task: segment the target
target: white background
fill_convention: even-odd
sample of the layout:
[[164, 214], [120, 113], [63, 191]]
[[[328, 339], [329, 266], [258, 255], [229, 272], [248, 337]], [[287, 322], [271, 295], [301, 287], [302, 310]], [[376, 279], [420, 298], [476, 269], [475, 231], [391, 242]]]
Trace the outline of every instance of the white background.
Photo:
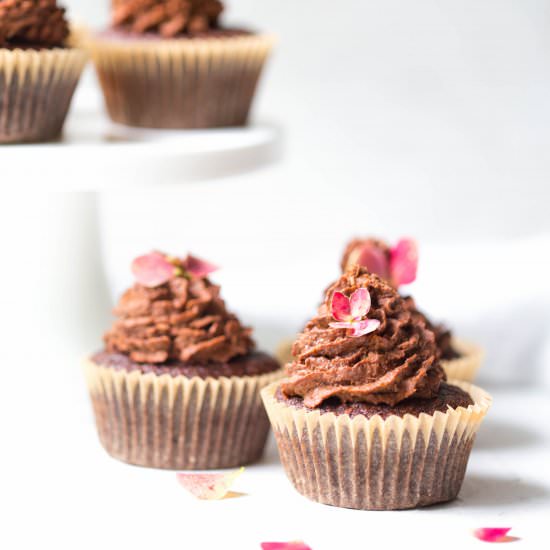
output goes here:
[[[550, 379], [550, 216], [549, 103], [550, 91], [548, 11], [547, 1], [425, 1], [270, 1], [236, 0], [230, 3], [227, 19], [277, 33], [280, 42], [262, 84], [255, 111], [255, 124], [282, 132], [283, 159], [257, 170], [210, 182], [188, 183], [184, 174], [161, 167], [147, 190], [131, 188], [140, 177], [138, 156], [124, 158], [126, 170], [113, 176], [104, 148], [97, 145], [90, 132], [101, 102], [90, 71], [79, 90], [68, 126], [85, 136], [77, 151], [6, 148], [0, 149], [0, 229], [3, 259], [0, 298], [5, 385], [0, 405], [3, 432], [8, 433], [1, 476], [7, 520], [0, 533], [6, 548], [76, 547], [191, 548], [257, 548], [261, 540], [304, 538], [316, 549], [421, 543], [426, 547], [480, 547], [468, 530], [479, 525], [510, 524], [522, 539], [516, 546], [540, 548], [550, 500], [548, 383]], [[489, 354], [480, 378], [497, 399], [476, 446], [460, 502], [445, 507], [404, 513], [362, 513], [309, 504], [291, 490], [271, 448], [264, 465], [249, 468], [236, 487], [250, 496], [216, 503], [196, 503], [177, 486], [173, 474], [125, 467], [107, 458], [98, 445], [77, 358], [99, 347], [113, 298], [130, 282], [128, 264], [132, 257], [154, 247], [176, 253], [191, 250], [224, 267], [216, 277], [230, 306], [257, 329], [259, 344], [271, 350], [280, 338], [292, 334], [310, 315], [327, 283], [337, 275], [338, 257], [348, 237], [372, 233], [394, 239], [404, 234], [417, 236], [422, 250], [419, 281], [410, 289], [432, 317], [446, 319], [460, 335], [482, 342]], [[73, 0], [70, 12], [98, 26], [106, 24], [106, 3]], [[78, 174], [104, 188], [126, 189], [100, 194], [46, 194], [49, 187], [78, 188]]]

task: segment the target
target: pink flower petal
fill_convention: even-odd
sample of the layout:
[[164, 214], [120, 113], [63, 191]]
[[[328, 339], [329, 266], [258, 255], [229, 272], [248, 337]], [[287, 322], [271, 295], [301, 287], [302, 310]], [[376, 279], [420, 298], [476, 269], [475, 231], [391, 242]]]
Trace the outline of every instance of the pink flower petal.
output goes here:
[[301, 541], [292, 541], [290, 542], [261, 542], [261, 550], [312, 550], [308, 545]]
[[186, 258], [184, 262], [185, 268], [188, 273], [192, 276], [196, 278], [201, 278], [205, 277], [211, 273], [216, 271], [220, 268], [206, 261], [194, 256], [193, 257], [190, 253]]
[[379, 248], [370, 243], [367, 243], [360, 248], [354, 263], [367, 268], [372, 273], [376, 274], [385, 279], [388, 279], [390, 270], [388, 259], [385, 253]]
[[176, 473], [177, 479], [182, 486], [192, 494], [199, 499], [206, 500], [219, 500], [225, 497], [233, 483], [243, 472], [244, 468], [224, 473]]
[[418, 254], [416, 242], [411, 239], [401, 239], [391, 251], [390, 268], [392, 282], [397, 287], [403, 284], [407, 284], [411, 283], [416, 279], [418, 262]]
[[333, 317], [338, 321], [351, 321], [352, 319], [350, 307], [350, 300], [342, 293], [337, 291], [333, 293], [331, 304], [331, 312]]
[[367, 288], [359, 288], [351, 296], [349, 301], [350, 305], [350, 309], [351, 315], [354, 320], [360, 320], [365, 317], [370, 309], [371, 305], [371, 297], [369, 292]]
[[151, 288], [159, 286], [167, 282], [174, 276], [175, 270], [174, 265], [170, 263], [164, 255], [159, 252], [152, 252], [152, 253], [138, 257], [132, 263], [131, 269], [138, 283]]
[[479, 528], [474, 531], [474, 535], [480, 540], [487, 542], [498, 542], [504, 540], [511, 528], [507, 527], [505, 528]]
[[353, 328], [354, 322], [346, 321], [342, 321], [344, 322], [333, 322], [329, 323], [330, 328], [335, 328], [340, 329], [340, 328], [344, 329], [348, 329]]
[[363, 321], [343, 322], [333, 322], [329, 323], [330, 328], [343, 329], [353, 329], [351, 336], [357, 337], [362, 336], [371, 332], [377, 329], [380, 325], [380, 321], [373, 319], [367, 319]]
[[352, 323], [353, 332], [351, 336], [357, 337], [365, 335], [370, 333], [376, 330], [380, 325], [380, 321], [373, 319], [368, 319], [366, 320]]

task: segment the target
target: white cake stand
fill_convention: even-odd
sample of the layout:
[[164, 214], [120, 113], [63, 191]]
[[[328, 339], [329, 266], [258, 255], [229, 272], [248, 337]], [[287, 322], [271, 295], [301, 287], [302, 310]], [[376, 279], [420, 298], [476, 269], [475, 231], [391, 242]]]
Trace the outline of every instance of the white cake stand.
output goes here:
[[133, 129], [114, 124], [105, 115], [99, 91], [91, 86], [84, 85], [78, 90], [66, 124], [63, 138], [56, 142], [44, 144], [0, 145], [0, 164], [2, 168], [2, 183], [13, 189], [25, 190], [34, 188], [61, 191], [96, 191], [188, 183], [222, 178], [256, 170], [277, 160], [280, 155], [281, 133], [275, 125], [255, 124], [248, 127], [205, 130], [159, 130]]

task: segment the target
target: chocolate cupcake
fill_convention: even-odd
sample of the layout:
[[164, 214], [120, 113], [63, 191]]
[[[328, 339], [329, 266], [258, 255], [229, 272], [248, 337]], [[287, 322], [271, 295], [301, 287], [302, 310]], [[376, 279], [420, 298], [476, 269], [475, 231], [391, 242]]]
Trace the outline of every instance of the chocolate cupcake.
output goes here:
[[112, 28], [99, 34], [92, 40], [92, 54], [103, 90], [108, 111], [113, 121], [130, 126], [152, 128], [206, 128], [246, 125], [258, 81], [273, 43], [272, 38], [241, 29], [224, 28], [219, 21], [224, 6], [217, 0], [112, 0]]
[[363, 268], [355, 265], [330, 286], [316, 316], [306, 326], [293, 345], [294, 361], [286, 365], [287, 378], [264, 389], [262, 394], [276, 437], [282, 462], [291, 481], [301, 494], [318, 502], [348, 508], [382, 510], [413, 508], [455, 499], [460, 489], [476, 432], [491, 403], [491, 397], [479, 388], [464, 382], [448, 382], [440, 363], [435, 336], [422, 317], [413, 313], [407, 303], [390, 284]]
[[[412, 283], [416, 277], [418, 255], [415, 242], [409, 239], [402, 239], [393, 247], [379, 239], [367, 238], [353, 240], [347, 244], [341, 262], [341, 267], [343, 272], [355, 265], [360, 265], [390, 282], [396, 288], [403, 284]], [[471, 382], [479, 369], [484, 357], [484, 352], [478, 345], [454, 337], [451, 332], [445, 325], [433, 323], [417, 307], [412, 297], [405, 297], [406, 301], [411, 310], [417, 315], [423, 318], [428, 328], [435, 333], [437, 348], [439, 352], [443, 367], [449, 377]]]
[[133, 269], [137, 282], [124, 293], [114, 311], [117, 319], [104, 337], [105, 347], [85, 361], [85, 370], [101, 443], [113, 457], [132, 464], [169, 469], [204, 469], [233, 467], [253, 462], [261, 458], [269, 428], [269, 423], [261, 402], [259, 390], [281, 377], [280, 365], [269, 355], [255, 350], [250, 329], [243, 326], [235, 315], [229, 312], [220, 296], [220, 289], [206, 278], [214, 267], [191, 256], [181, 260], [156, 252], [134, 260]]
[[70, 32], [64, 9], [57, 6], [56, 0], [0, 0], [0, 99], [0, 143], [33, 142], [49, 141], [59, 137], [77, 84], [87, 60], [86, 51], [78, 47], [78, 38]]

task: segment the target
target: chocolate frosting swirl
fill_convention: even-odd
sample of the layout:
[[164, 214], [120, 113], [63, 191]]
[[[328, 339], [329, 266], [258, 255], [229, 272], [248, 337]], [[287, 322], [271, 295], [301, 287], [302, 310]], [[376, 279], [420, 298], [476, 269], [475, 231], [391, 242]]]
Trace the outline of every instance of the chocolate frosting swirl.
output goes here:
[[[433, 332], [428, 328], [424, 319], [413, 312], [406, 302], [390, 284], [363, 268], [356, 266], [349, 270], [328, 288], [324, 302], [319, 308], [318, 313], [307, 325], [294, 344], [293, 353], [295, 360], [286, 366], [288, 377], [282, 384], [282, 390], [287, 397], [302, 396], [306, 407], [316, 407], [329, 398], [337, 398], [343, 402], [365, 402], [375, 404], [395, 405], [409, 397], [431, 398], [437, 395], [441, 381], [445, 379], [444, 371], [440, 365]], [[333, 293], [338, 290], [348, 296], [359, 288], [367, 288], [370, 292], [372, 303], [368, 317], [380, 321], [380, 327], [372, 333], [358, 337], [350, 336], [348, 329], [335, 329], [328, 326], [332, 319], [330, 307]]]
[[65, 17], [65, 10], [56, 5], [56, 0], [0, 0], [0, 47], [30, 46], [35, 47], [61, 47], [69, 34], [68, 22]]
[[218, 0], [112, 0], [112, 21], [115, 27], [122, 27], [136, 33], [155, 32], [166, 38], [171, 38], [184, 33], [191, 34], [204, 32], [208, 30], [217, 28], [219, 17], [224, 8], [222, 3]]
[[242, 326], [236, 316], [227, 311], [224, 301], [220, 297], [220, 288], [205, 278], [194, 278], [174, 277], [166, 283], [151, 289], [138, 283], [124, 293], [114, 311], [118, 318], [104, 337], [106, 351], [127, 354], [134, 362], [159, 364], [171, 361], [193, 362], [198, 363], [225, 362], [235, 357], [247, 354], [255, 347], [251, 337], [251, 329]]

